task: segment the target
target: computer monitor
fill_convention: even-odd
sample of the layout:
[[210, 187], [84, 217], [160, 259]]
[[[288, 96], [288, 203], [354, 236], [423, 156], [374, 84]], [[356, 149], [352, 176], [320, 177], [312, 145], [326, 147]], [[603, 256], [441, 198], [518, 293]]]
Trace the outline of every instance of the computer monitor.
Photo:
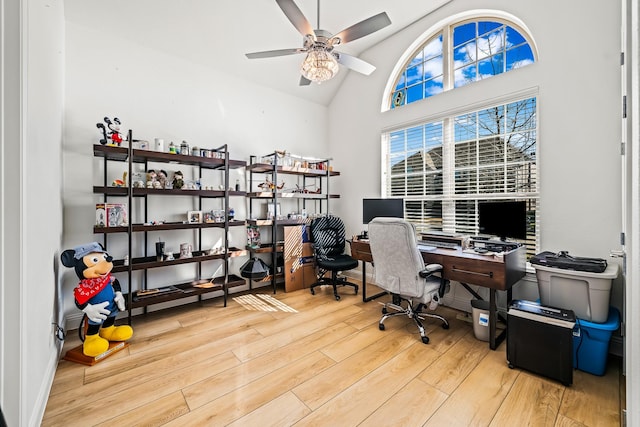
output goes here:
[[376, 199], [363, 199], [363, 224], [368, 224], [373, 218], [380, 217], [389, 217], [404, 218], [404, 200], [398, 198], [388, 199], [378, 198]]
[[478, 203], [478, 214], [479, 230], [480, 234], [498, 236], [502, 241], [508, 238], [517, 239], [526, 239], [527, 230], [526, 219], [526, 201], [486, 201]]

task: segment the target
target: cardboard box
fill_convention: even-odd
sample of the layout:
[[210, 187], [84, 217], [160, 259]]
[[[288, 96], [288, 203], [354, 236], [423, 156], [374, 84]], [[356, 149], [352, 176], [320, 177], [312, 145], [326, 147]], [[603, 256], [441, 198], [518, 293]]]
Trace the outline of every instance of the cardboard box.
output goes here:
[[100, 227], [107, 227], [108, 225], [107, 220], [106, 209], [106, 205], [103, 203], [99, 204], [96, 204], [96, 217], [95, 226]]

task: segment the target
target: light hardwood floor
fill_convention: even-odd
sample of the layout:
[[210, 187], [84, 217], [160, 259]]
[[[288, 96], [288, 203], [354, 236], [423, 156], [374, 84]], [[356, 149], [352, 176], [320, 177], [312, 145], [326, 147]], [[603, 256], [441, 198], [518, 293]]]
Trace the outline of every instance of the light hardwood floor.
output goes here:
[[[475, 340], [471, 324], [457, 319], [457, 311], [444, 307], [437, 308], [452, 324], [446, 331], [434, 320], [425, 321], [431, 343], [423, 345], [413, 324], [406, 318], [389, 319], [384, 332], [378, 329], [382, 298], [366, 303], [350, 289], [340, 289], [342, 301], [335, 301], [326, 286], [311, 296], [308, 290], [275, 294], [264, 288], [244, 297], [243, 305], [230, 298], [226, 308], [216, 299], [133, 318], [134, 335], [129, 347], [92, 367], [60, 360], [43, 420], [42, 426], [291, 426], [620, 426], [621, 395], [619, 359], [610, 356], [606, 375], [599, 377], [575, 369], [573, 386], [567, 388], [556, 382], [506, 365], [505, 342], [495, 351], [489, 350], [487, 343]], [[75, 331], [68, 333], [64, 351], [79, 345]]]

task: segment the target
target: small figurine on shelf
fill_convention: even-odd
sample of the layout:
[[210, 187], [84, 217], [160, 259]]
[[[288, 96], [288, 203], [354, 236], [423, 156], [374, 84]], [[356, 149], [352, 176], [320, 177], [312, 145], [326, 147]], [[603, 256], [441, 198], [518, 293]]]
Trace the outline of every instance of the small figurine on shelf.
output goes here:
[[157, 188], [164, 189], [166, 189], [168, 180], [167, 177], [167, 172], [163, 170], [158, 170], [156, 173], [156, 177], [158, 185]]
[[122, 179], [117, 179], [113, 180], [112, 185], [114, 187], [125, 187], [127, 182], [126, 178], [127, 176], [127, 171], [125, 171], [124, 173], [123, 171], [123, 175]]
[[99, 140], [101, 144], [108, 144], [110, 139], [110, 145], [115, 145], [120, 146], [123, 140], [122, 135], [120, 131], [121, 123], [118, 118], [114, 118], [113, 121], [108, 117], [104, 117], [104, 122], [106, 123], [109, 130], [108, 135], [103, 124], [99, 123], [97, 125], [103, 132], [103, 139]]
[[155, 188], [157, 180], [157, 174], [155, 170], [151, 169], [147, 172], [147, 179], [146, 184], [147, 188]]
[[183, 175], [181, 171], [176, 171], [175, 170], [172, 184], [174, 189], [180, 189], [184, 186], [184, 182]]
[[116, 341], [125, 341], [131, 338], [133, 334], [133, 330], [129, 325], [115, 326], [115, 321], [118, 311], [125, 311], [125, 302], [118, 279], [111, 276], [111, 271], [113, 267], [113, 259], [97, 241], [66, 250], [61, 255], [62, 264], [66, 267], [73, 268], [81, 281], [74, 290], [74, 297], [76, 306], [83, 311], [88, 321], [88, 328], [86, 332], [82, 350], [85, 356], [95, 357], [109, 350], [109, 342]]
[[265, 178], [265, 182], [258, 184], [258, 187], [265, 191], [269, 191], [280, 190], [284, 187], [285, 183], [283, 182], [279, 185], [274, 184], [269, 178]]

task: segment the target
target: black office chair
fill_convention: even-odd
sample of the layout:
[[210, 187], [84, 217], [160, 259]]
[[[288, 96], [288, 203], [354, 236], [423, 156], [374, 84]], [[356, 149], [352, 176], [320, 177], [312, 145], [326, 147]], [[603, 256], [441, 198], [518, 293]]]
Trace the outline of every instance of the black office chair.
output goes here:
[[[333, 216], [326, 216], [313, 219], [310, 226], [310, 239], [313, 245], [316, 264], [319, 270], [318, 277], [318, 281], [311, 286], [310, 290], [312, 295], [315, 295], [315, 288], [319, 286], [330, 285], [333, 287], [334, 296], [336, 300], [340, 300], [337, 290], [337, 285], [354, 287], [356, 295], [358, 292], [358, 285], [349, 282], [343, 277], [338, 276], [339, 272], [356, 268], [359, 262], [345, 253], [345, 230], [343, 222], [339, 217]], [[323, 277], [327, 272], [331, 272], [331, 278]]]
[[[376, 270], [376, 284], [394, 296], [392, 302], [386, 303], [381, 311], [383, 315], [379, 322], [379, 330], [385, 330], [384, 321], [390, 317], [402, 315], [412, 318], [418, 329], [423, 343], [428, 344], [429, 340], [422, 322], [427, 317], [436, 319], [441, 322], [444, 329], [449, 329], [449, 323], [444, 317], [433, 312], [437, 307], [445, 293], [449, 291], [449, 281], [442, 277], [442, 265], [436, 264], [425, 265], [422, 256], [417, 248], [416, 231], [412, 223], [400, 218], [375, 218], [368, 225], [371, 252]], [[427, 312], [427, 308], [432, 312]]]

